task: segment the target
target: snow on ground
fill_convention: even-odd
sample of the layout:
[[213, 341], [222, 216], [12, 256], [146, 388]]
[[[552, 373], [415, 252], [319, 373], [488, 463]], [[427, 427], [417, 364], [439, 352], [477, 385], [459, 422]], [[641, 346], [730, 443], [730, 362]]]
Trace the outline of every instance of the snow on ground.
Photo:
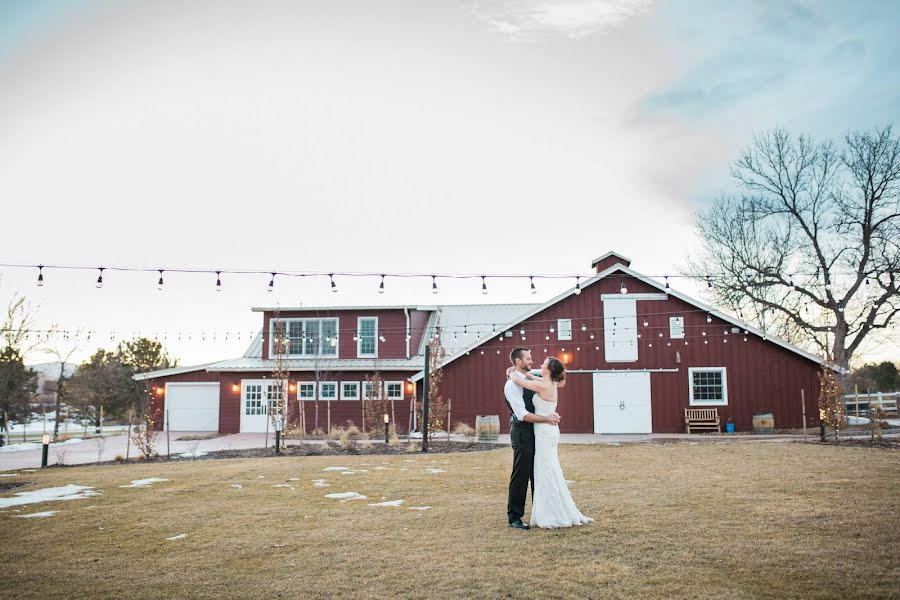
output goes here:
[[870, 423], [869, 418], [864, 417], [848, 416], [847, 418], [848, 424], [855, 425], [866, 425]]
[[231, 487], [237, 489], [242, 489], [242, 485], [240, 484], [231, 484], [230, 488]]
[[367, 499], [367, 497], [356, 492], [344, 492], [340, 493], [336, 493], [326, 494], [325, 498], [340, 499], [344, 502], [351, 500], [363, 500]]
[[14, 473], [0, 473], [0, 477], [15, 477], [19, 476], [18, 474]]
[[366, 469], [359, 469], [357, 470], [350, 470], [342, 471], [341, 473], [342, 475], [346, 475], [358, 473], [365, 473], [369, 471]]
[[346, 471], [350, 470], [350, 469], [346, 467], [334, 466], [330, 466], [322, 469], [322, 471]]
[[900, 427], [900, 419], [887, 419], [886, 421], [890, 426], [895, 427]]
[[[27, 443], [16, 443], [6, 446], [0, 447], [0, 453], [25, 451], [41, 449], [42, 445], [41, 443], [36, 443], [31, 442]], [[61, 442], [57, 442], [49, 444], [50, 448], [54, 448], [61, 446], [82, 443], [84, 440], [80, 438], [74, 438]]]
[[61, 501], [78, 499], [101, 495], [101, 492], [93, 491], [93, 486], [85, 486], [70, 484], [69, 485], [22, 492], [16, 492], [13, 497], [0, 498], [0, 508], [53, 501]]
[[399, 500], [388, 501], [377, 503], [369, 503], [368, 506], [383, 507], [398, 507], [404, 503], [404, 499], [397, 499]]
[[434, 474], [439, 473], [443, 473], [448, 472], [444, 469], [434, 468], [430, 468], [425, 470], [428, 472]]
[[409, 510], [415, 510], [422, 511], [427, 510], [431, 508], [431, 506], [418, 506], [416, 507], [409, 507], [408, 511]]
[[326, 487], [331, 486], [323, 479], [318, 479], [316, 480], [312, 480], [313, 486], [316, 487]]
[[151, 486], [154, 483], [168, 481], [170, 479], [152, 477], [146, 479], [134, 480], [128, 485], [122, 485], [118, 487], [123, 488], [143, 488]]
[[189, 451], [176, 455], [183, 458], [194, 458], [204, 456], [209, 453], [202, 451], [191, 452]]
[[45, 511], [41, 512], [33, 513], [22, 515], [15, 515], [16, 518], [40, 518], [53, 516], [53, 515], [58, 513], [60, 511]]
[[183, 539], [187, 537], [187, 534], [182, 533], [182, 534], [177, 535], [172, 537], [166, 538], [167, 541], [173, 541]]
[[292, 485], [287, 483], [284, 483], [280, 484], [276, 484], [271, 487], [275, 488], [287, 488], [294, 489], [296, 488]]

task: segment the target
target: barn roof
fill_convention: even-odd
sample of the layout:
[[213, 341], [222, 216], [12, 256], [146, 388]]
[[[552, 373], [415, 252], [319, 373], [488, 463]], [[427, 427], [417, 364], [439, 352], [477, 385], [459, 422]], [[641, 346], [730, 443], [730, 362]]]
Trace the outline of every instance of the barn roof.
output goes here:
[[[818, 364], [825, 365], [826, 361], [777, 337], [770, 335], [742, 320], [716, 309], [673, 289], [666, 290], [664, 285], [633, 270], [621, 263], [617, 263], [587, 280], [581, 287], [581, 290], [615, 273], [620, 272], [643, 282], [671, 296], [679, 299], [762, 338], [766, 341], [786, 349]], [[536, 314], [575, 294], [577, 288], [573, 287], [542, 304], [536, 305], [496, 329], [498, 333], [511, 329]], [[477, 339], [472, 343], [456, 348], [454, 352], [448, 351], [443, 366], [452, 362], [496, 336], [489, 333]], [[411, 382], [421, 380], [425, 372], [421, 370], [410, 378]]]

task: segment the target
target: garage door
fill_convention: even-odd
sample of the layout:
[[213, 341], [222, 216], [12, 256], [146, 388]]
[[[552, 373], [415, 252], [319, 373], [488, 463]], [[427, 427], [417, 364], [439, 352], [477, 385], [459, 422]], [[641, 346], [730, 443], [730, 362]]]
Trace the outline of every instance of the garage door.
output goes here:
[[595, 373], [593, 378], [594, 408], [594, 433], [650, 433], [652, 429], [652, 422], [650, 388], [650, 373], [639, 372], [637, 373]]
[[168, 429], [172, 431], [211, 431], [215, 432], [219, 430], [219, 400], [220, 388], [219, 383], [166, 383], [165, 406], [168, 412]]

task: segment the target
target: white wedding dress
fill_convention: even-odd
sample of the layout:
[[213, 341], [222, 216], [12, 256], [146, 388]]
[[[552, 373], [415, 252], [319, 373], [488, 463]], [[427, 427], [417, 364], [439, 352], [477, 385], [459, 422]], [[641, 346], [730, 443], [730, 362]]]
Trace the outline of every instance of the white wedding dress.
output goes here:
[[[534, 484], [530, 525], [542, 528], [557, 528], [585, 524], [594, 520], [585, 516], [576, 507], [564, 478], [558, 456], [558, 446], [560, 434], [559, 426], [542, 423], [534, 423], [535, 449], [533, 478]], [[556, 410], [556, 403], [544, 400], [536, 393], [533, 398], [536, 415], [548, 415]]]

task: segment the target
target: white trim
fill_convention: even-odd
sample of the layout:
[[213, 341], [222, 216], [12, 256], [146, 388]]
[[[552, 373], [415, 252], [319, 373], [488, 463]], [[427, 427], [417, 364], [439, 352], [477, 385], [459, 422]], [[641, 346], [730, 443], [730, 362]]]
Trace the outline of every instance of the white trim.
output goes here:
[[216, 364], [222, 361], [216, 361], [216, 362], [193, 366], [175, 367], [139, 373], [132, 376], [132, 379], [136, 381], [140, 381], [176, 375], [180, 374], [207, 370], [207, 368]]
[[[727, 380], [726, 367], [688, 367], [689, 405], [698, 407], [705, 406], [728, 406], [728, 401]], [[722, 379], [722, 401], [695, 400], [694, 395], [694, 391], [693, 376], [695, 372], [720, 372]]]
[[[378, 358], [379, 336], [379, 318], [375, 316], [362, 316], [357, 318], [357, 327], [356, 331], [357, 339], [357, 349], [356, 358]], [[375, 352], [365, 354], [361, 353], [361, 345], [362, 341], [361, 330], [361, 322], [364, 320], [375, 320], [374, 342]]]
[[629, 293], [623, 294], [601, 294], [601, 300], [628, 299], [647, 301], [664, 301], [668, 299], [667, 294], [647, 293]]
[[[679, 299], [699, 309], [756, 335], [761, 338], [765, 335], [762, 331], [743, 321], [704, 304], [674, 290], [670, 290], [669, 295]], [[587, 280], [581, 287], [582, 292], [589, 286], [616, 272], [620, 271], [661, 291], [665, 292], [665, 286], [621, 264], [617, 263]], [[527, 312], [499, 329], [504, 330], [515, 329], [517, 325], [544, 310], [575, 294], [575, 288], [573, 287]], [[820, 365], [826, 365], [830, 368], [837, 369], [822, 359], [770, 334], [764, 340], [782, 347]], [[490, 340], [495, 338], [497, 334], [490, 334], [477, 340], [472, 344], [462, 348], [444, 360], [442, 368]], [[421, 369], [409, 379], [414, 382], [424, 379], [424, 373]]]
[[[405, 386], [403, 381], [384, 381], [384, 393], [385, 399], [390, 400], [404, 400], [404, 390]], [[390, 396], [388, 389], [390, 385], [400, 385], [400, 392], [399, 396]]]
[[598, 263], [603, 260], [611, 256], [614, 256], [630, 263], [632, 262], [631, 259], [613, 251], [609, 251], [603, 255], [593, 260], [591, 266], [594, 267]]
[[[315, 381], [296, 381], [297, 388], [296, 389], [296, 394], [298, 401], [314, 401], [317, 397], [317, 393], [318, 387]], [[301, 386], [312, 386], [312, 396], [301, 396]]]
[[[374, 385], [375, 381], [362, 381], [360, 389], [360, 399], [366, 399], [367, 397], [366, 386], [370, 385]], [[378, 394], [373, 394], [371, 400], [382, 400], [384, 396], [384, 383], [382, 380], [381, 384], [380, 389], [376, 390]]]
[[[340, 400], [353, 400], [357, 401], [361, 399], [360, 392], [360, 382], [356, 381], [340, 381], [339, 386]], [[355, 392], [355, 397], [345, 397], [344, 392], [344, 385], [350, 385], [354, 386]]]
[[[317, 396], [320, 400], [338, 400], [339, 396], [339, 382], [333, 381], [321, 381], [318, 383]], [[327, 385], [335, 385], [335, 393], [333, 397], [327, 398], [322, 396], [322, 386]]]
[[[282, 317], [276, 318], [272, 317], [269, 321], [268, 354], [270, 359], [277, 355], [273, 354], [274, 331], [274, 325], [278, 323], [284, 323], [299, 322], [303, 331], [300, 342], [302, 353], [298, 354], [286, 354], [280, 355], [287, 359], [296, 358], [306, 358], [313, 359], [317, 357], [321, 359], [338, 359], [340, 346], [340, 317], [312, 317], [308, 318], [298, 317]], [[318, 353], [312, 354], [305, 353], [306, 346], [305, 339], [305, 322], [320, 322], [319, 329], [319, 349]], [[327, 354], [322, 352], [323, 344], [327, 343], [321, 335], [322, 327], [321, 323], [325, 321], [335, 321], [335, 336], [336, 342], [334, 347], [335, 351], [334, 354]], [[287, 349], [290, 350], [291, 339], [288, 334], [287, 343]]]

